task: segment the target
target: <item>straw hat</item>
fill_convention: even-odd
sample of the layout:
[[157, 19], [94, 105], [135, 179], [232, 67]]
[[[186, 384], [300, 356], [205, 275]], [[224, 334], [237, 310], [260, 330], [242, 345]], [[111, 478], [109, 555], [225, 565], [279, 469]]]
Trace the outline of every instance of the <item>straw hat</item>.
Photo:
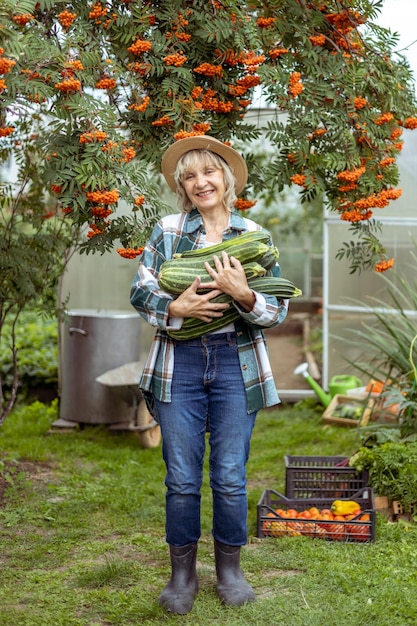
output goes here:
[[236, 182], [236, 194], [239, 195], [243, 190], [246, 184], [248, 175], [246, 163], [244, 159], [237, 151], [218, 140], [210, 136], [204, 135], [199, 135], [185, 138], [177, 141], [168, 148], [162, 157], [161, 170], [168, 184], [174, 192], [176, 189], [176, 183], [174, 177], [174, 173], [179, 159], [187, 152], [191, 150], [208, 150], [222, 157], [232, 169]]

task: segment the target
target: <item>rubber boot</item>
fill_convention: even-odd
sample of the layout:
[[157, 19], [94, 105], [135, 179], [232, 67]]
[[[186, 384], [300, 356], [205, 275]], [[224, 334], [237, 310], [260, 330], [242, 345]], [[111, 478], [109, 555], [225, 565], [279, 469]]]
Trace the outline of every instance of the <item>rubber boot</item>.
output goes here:
[[223, 603], [229, 606], [239, 606], [247, 602], [252, 602], [256, 600], [255, 593], [245, 579], [240, 566], [240, 546], [229, 546], [216, 541], [214, 541], [215, 553], [215, 560], [217, 580], [217, 588], [218, 594]]
[[162, 591], [159, 597], [159, 604], [168, 612], [185, 615], [191, 611], [195, 597], [198, 591], [198, 580], [196, 570], [197, 546], [196, 542], [180, 547], [175, 547], [170, 544], [170, 555], [172, 570], [171, 579]]

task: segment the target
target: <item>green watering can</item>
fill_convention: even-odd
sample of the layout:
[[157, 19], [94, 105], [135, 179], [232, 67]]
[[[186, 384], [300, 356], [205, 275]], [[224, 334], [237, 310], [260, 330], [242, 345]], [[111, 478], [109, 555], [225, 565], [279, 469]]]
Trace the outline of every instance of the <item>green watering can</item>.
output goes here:
[[362, 386], [362, 381], [354, 375], [339, 375], [333, 376], [329, 384], [329, 393], [326, 393], [313, 377], [308, 373], [308, 363], [304, 362], [294, 369], [294, 374], [298, 375], [299, 374], [303, 376], [315, 392], [322, 404], [326, 407], [329, 405], [334, 395], [339, 394], [346, 395], [349, 390]]
[[362, 386], [362, 381], [357, 377], [353, 375], [337, 375], [332, 377], [329, 383], [329, 388], [330, 396], [333, 397], [338, 394], [346, 395], [349, 390]]

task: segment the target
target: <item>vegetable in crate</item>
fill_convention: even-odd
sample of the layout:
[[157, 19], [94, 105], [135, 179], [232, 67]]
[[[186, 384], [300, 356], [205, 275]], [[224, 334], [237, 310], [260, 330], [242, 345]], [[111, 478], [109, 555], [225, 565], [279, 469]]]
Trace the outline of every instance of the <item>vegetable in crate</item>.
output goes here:
[[356, 514], [360, 512], [361, 508], [357, 502], [353, 501], [335, 500], [331, 506], [331, 510], [333, 514], [338, 515], [345, 515]]
[[349, 419], [355, 419], [359, 420], [363, 414], [364, 406], [358, 406], [351, 404], [339, 404], [333, 411], [333, 416]]

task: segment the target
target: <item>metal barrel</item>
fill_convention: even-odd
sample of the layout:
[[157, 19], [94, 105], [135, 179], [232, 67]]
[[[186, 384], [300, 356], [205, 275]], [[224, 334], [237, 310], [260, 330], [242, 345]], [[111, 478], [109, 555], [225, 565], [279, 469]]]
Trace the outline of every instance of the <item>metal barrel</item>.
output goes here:
[[79, 309], [66, 311], [62, 330], [61, 379], [60, 418], [67, 421], [89, 424], [112, 424], [131, 420], [133, 407], [122, 396], [115, 393], [108, 387], [97, 382], [96, 378], [105, 372], [129, 362], [138, 361], [140, 352], [140, 318], [137, 313], [114, 310]]

